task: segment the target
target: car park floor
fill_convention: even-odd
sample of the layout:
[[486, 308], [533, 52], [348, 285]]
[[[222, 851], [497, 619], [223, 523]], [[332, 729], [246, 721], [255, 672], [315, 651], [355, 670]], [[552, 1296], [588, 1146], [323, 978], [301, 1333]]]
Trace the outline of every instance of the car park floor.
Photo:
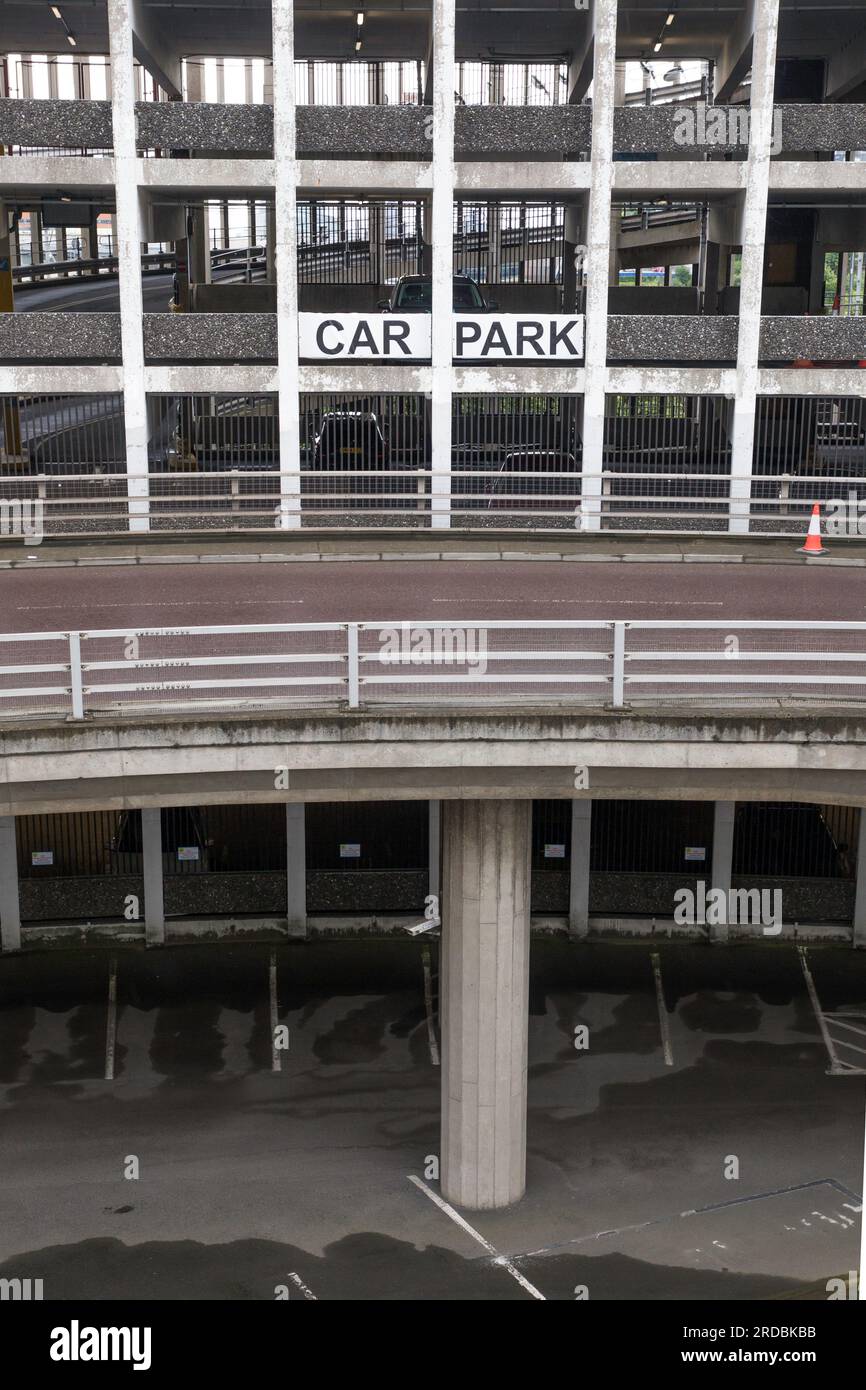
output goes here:
[[[527, 1196], [506, 1212], [458, 1213], [442, 1201], [431, 1163], [439, 1149], [439, 1041], [436, 1023], [436, 941], [367, 938], [134, 949], [53, 949], [0, 959], [0, 1277], [43, 1278], [45, 1299], [274, 1299], [280, 1291], [292, 1298], [402, 1300], [827, 1298], [826, 1280], [857, 1269], [863, 1163], [866, 1033], [866, 953], [788, 945], [572, 944], [563, 939], [534, 938], [531, 955]], [[288, 1026], [288, 1051], [272, 1052], [272, 1019]], [[587, 1048], [574, 1047], [579, 1027], [588, 1028]]]

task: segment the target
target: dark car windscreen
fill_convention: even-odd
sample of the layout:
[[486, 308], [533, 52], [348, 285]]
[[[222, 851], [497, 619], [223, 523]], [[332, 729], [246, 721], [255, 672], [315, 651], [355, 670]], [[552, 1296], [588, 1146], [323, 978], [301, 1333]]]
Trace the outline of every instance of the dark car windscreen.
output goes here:
[[[432, 286], [430, 281], [406, 282], [400, 287], [394, 307], [404, 310], [415, 309], [430, 311], [432, 306]], [[455, 311], [469, 311], [482, 307], [483, 302], [480, 294], [474, 285], [467, 282], [454, 283], [453, 294], [453, 307]]]

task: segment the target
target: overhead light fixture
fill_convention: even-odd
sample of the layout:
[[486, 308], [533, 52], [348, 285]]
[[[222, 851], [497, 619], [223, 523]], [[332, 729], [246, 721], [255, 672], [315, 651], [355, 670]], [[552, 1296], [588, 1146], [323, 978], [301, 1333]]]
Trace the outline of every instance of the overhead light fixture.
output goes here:
[[365, 16], [363, 11], [359, 11], [356, 15], [356, 22], [359, 27], [364, 24]]
[[68, 42], [70, 46], [75, 47], [77, 42], [73, 34], [67, 31], [66, 37]]
[[660, 40], [654, 44], [653, 49], [653, 53], [658, 53], [661, 49], [662, 45], [662, 41]]
[[362, 47], [362, 41], [359, 37], [355, 44], [355, 49], [356, 53], [360, 51]]
[[50, 8], [52, 13], [58, 20], [62, 20], [62, 16], [61, 12], [57, 6], [51, 4]]
[[665, 21], [665, 25], [669, 26], [673, 24], [675, 17], [675, 12], [670, 12], [667, 16]]

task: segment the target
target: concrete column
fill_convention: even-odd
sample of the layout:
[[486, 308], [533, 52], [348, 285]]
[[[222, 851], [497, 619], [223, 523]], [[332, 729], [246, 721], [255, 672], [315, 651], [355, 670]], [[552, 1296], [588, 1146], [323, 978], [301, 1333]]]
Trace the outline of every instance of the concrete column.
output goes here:
[[[866, 949], [866, 808], [861, 807], [860, 811], [856, 861], [856, 884], [853, 925], [853, 946]], [[2, 916], [2, 908], [0, 908], [0, 916]]]
[[278, 362], [280, 482], [279, 528], [284, 530], [300, 528], [300, 408], [298, 326], [297, 237], [296, 189], [297, 183], [293, 7], [292, 0], [272, 0], [275, 197], [275, 254]]
[[448, 529], [451, 522], [453, 247], [454, 157], [454, 89], [456, 0], [433, 0], [433, 76], [432, 227], [432, 385], [431, 420], [432, 471], [431, 482], [431, 525], [433, 529]]
[[[716, 801], [714, 806], [713, 841], [711, 875], [712, 881], [710, 886], [727, 894], [731, 888], [736, 802]], [[710, 940], [715, 943], [725, 943], [728, 939], [728, 927], [726, 922], [724, 925], [710, 925], [709, 932]]]
[[443, 1032], [441, 1175], [443, 1196], [465, 1209], [489, 1209], [507, 1206], [520, 1198], [525, 1190], [531, 801], [459, 800], [444, 802], [443, 927], [440, 987]]
[[731, 464], [729, 532], [748, 534], [757, 394], [760, 327], [773, 119], [773, 109], [779, 6], [779, 0], [755, 0], [751, 71], [750, 136], [746, 166], [746, 186], [742, 210], [742, 257], [739, 311], [739, 330]]
[[14, 816], [2, 815], [0, 819], [0, 948], [4, 952], [19, 950], [21, 945], [21, 930], [15, 820]]
[[428, 832], [428, 894], [439, 896], [441, 891], [440, 872], [441, 842], [441, 801], [432, 799], [428, 804], [429, 809]]
[[163, 945], [165, 941], [165, 930], [161, 813], [159, 809], [148, 808], [141, 811], [143, 866], [145, 909], [145, 939], [147, 945]]
[[289, 935], [305, 937], [307, 932], [305, 819], [305, 803], [288, 803], [286, 807], [287, 849], [287, 922]]
[[113, 74], [112, 105], [117, 230], [114, 249], [119, 261], [119, 299], [123, 372], [123, 392], [126, 445], [129, 528], [133, 533], [149, 531], [149, 508], [148, 449], [142, 318], [143, 309], [141, 259], [143, 237], [136, 151], [135, 109], [135, 81], [133, 55], [132, 0], [107, 0], [111, 65]]
[[586, 366], [583, 440], [581, 530], [601, 530], [601, 503], [606, 376], [608, 285], [610, 265], [613, 132], [615, 100], [615, 66], [617, 23], [617, 0], [594, 0], [594, 55], [591, 160], [591, 181], [588, 210], [585, 362]]
[[572, 817], [570, 861], [569, 916], [569, 936], [573, 939], [582, 939], [588, 935], [589, 920], [590, 839], [592, 802], [588, 799], [574, 799], [572, 803]]

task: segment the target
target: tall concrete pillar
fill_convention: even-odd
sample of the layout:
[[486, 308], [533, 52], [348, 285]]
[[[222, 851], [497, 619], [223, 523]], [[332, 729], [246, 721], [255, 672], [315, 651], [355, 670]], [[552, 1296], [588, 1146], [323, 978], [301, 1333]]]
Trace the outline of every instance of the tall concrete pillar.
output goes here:
[[21, 943], [21, 932], [15, 820], [14, 816], [2, 815], [0, 819], [0, 948], [5, 952], [19, 950]]
[[432, 529], [449, 529], [451, 524], [452, 400], [453, 239], [454, 167], [454, 97], [456, 0], [433, 0], [433, 106], [432, 179], [431, 330], [432, 334], [431, 451], [430, 505]]
[[307, 932], [305, 819], [305, 803], [288, 803], [286, 807], [287, 849], [287, 923], [289, 936], [305, 937]]
[[757, 0], [752, 11], [754, 18], [750, 96], [750, 137], [746, 163], [746, 184], [741, 211], [741, 271], [738, 346], [732, 437], [729, 532], [746, 535], [749, 531], [760, 334], [773, 118], [775, 72], [780, 0]]
[[590, 799], [580, 800], [574, 799], [572, 803], [572, 819], [570, 865], [569, 910], [569, 934], [572, 939], [583, 939], [589, 934], [589, 892], [591, 819], [592, 803]]
[[165, 930], [161, 820], [161, 810], [152, 808], [141, 809], [143, 871], [145, 906], [145, 934], [146, 946], [165, 944]]
[[[720, 889], [727, 895], [731, 887], [736, 803], [728, 801], [716, 801], [714, 806], [713, 841], [711, 875], [713, 889]], [[726, 920], [724, 924], [711, 924], [709, 928], [710, 941], [723, 944], [728, 938], [728, 928]]]
[[617, 25], [617, 0], [596, 0], [593, 13], [594, 34], [593, 101], [591, 151], [591, 180], [588, 209], [586, 274], [585, 379], [583, 431], [581, 530], [601, 530], [605, 408], [607, 377], [606, 357], [607, 347], [608, 288], [611, 257], [611, 195], [613, 176], [613, 138], [615, 99], [615, 68]]
[[296, 193], [298, 178], [296, 147], [296, 105], [294, 55], [294, 11], [291, 0], [271, 0], [272, 27], [275, 175], [275, 262], [277, 319], [280, 477], [279, 529], [298, 529], [301, 524], [300, 449], [300, 390], [298, 328], [297, 214]]
[[443, 927], [440, 984], [443, 1026], [441, 1177], [444, 1196], [459, 1206], [475, 1210], [504, 1207], [518, 1200], [525, 1190], [531, 801], [464, 800], [443, 803]]
[[856, 887], [853, 926], [853, 946], [866, 949], [866, 808], [861, 808], [860, 812], [856, 862]]

